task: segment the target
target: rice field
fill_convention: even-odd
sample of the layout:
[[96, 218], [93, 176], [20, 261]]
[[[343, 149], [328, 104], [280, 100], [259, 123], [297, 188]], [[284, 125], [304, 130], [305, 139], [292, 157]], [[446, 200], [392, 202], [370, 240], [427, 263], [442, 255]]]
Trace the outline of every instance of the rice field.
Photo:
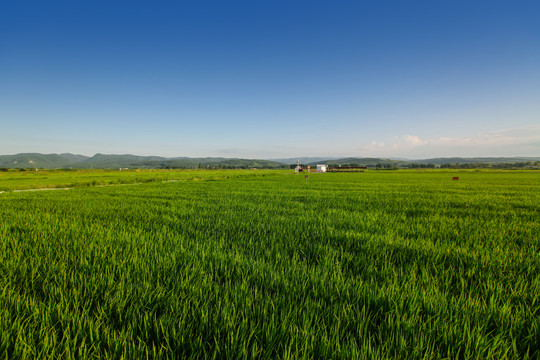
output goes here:
[[[540, 359], [540, 171], [373, 171], [358, 173], [294, 174], [289, 171], [257, 171], [144, 171], [112, 172], [96, 171], [15, 173], [0, 173], [0, 291], [0, 357], [4, 359], [175, 358], [209, 359]], [[65, 191], [23, 191], [41, 188], [71, 188]]]

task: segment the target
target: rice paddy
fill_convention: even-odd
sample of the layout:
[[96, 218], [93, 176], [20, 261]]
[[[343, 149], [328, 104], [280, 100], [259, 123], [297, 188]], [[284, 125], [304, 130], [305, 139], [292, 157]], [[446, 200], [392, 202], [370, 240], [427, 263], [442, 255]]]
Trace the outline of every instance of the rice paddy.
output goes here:
[[[372, 171], [360, 173], [293, 174], [289, 171], [257, 171], [144, 171], [110, 172], [98, 171], [15, 173], [0, 173], [0, 269], [0, 357], [8, 359], [104, 358], [347, 359], [539, 359], [540, 351], [540, 171]], [[14, 192], [21, 189], [71, 188], [67, 191]]]

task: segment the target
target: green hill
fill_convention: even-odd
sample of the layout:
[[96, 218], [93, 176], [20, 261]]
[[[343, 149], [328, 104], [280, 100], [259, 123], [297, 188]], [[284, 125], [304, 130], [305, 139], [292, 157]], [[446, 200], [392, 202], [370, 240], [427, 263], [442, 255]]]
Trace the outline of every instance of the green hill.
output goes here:
[[0, 155], [0, 167], [9, 168], [54, 168], [69, 167], [76, 163], [84, 162], [88, 157], [82, 155], [66, 154], [51, 154], [29, 153], [20, 153], [22, 154], [10, 155]]

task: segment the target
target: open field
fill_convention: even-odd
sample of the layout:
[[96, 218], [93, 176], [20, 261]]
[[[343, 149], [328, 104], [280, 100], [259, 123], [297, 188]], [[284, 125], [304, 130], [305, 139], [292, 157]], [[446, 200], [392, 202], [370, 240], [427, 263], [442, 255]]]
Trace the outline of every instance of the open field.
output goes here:
[[[308, 358], [491, 359], [540, 359], [540, 171], [371, 171], [364, 173], [310, 174], [308, 180], [289, 171], [167, 171], [119, 172], [87, 171], [67, 172], [0, 172], [0, 271], [0, 358], [170, 358], [244, 358], [293, 359]], [[67, 191], [11, 192], [15, 189], [74, 187]], [[99, 186], [100, 185], [139, 184], [134, 186]]]

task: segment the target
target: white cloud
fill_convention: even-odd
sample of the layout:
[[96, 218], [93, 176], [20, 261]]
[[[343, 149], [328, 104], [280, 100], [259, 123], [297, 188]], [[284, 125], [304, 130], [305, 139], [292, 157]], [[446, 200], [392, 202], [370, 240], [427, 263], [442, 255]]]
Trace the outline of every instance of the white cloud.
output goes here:
[[422, 140], [417, 136], [411, 135], [405, 135], [401, 137], [407, 144], [411, 144], [416, 146], [421, 145], [423, 145], [427, 143], [426, 141]]

